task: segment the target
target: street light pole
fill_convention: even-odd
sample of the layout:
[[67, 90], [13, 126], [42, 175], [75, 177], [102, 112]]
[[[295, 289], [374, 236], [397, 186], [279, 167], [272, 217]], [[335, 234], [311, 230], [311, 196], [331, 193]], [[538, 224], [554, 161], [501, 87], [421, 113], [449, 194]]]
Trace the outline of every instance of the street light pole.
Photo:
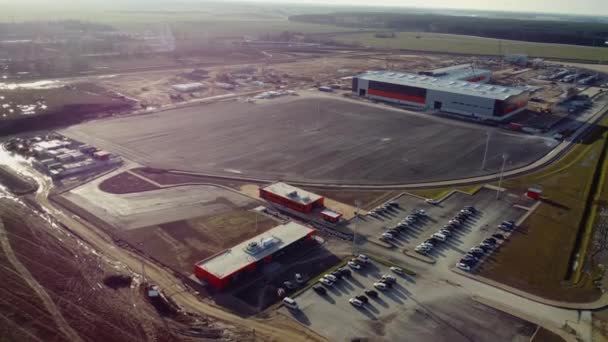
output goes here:
[[485, 132], [486, 136], [486, 142], [485, 149], [482, 162], [481, 169], [482, 170], [484, 170], [486, 165], [487, 154], [488, 152], [490, 139], [490, 135], [488, 131]]
[[355, 216], [355, 224], [354, 229], [353, 240], [352, 251], [353, 255], [356, 255], [356, 236], [358, 227], [359, 219], [359, 210], [360, 202], [359, 200], [355, 200], [356, 209]]
[[498, 201], [500, 194], [502, 181], [503, 179], [505, 165], [506, 163], [507, 155], [503, 153], [502, 156], [503, 159], [501, 171], [499, 179], [496, 198]]

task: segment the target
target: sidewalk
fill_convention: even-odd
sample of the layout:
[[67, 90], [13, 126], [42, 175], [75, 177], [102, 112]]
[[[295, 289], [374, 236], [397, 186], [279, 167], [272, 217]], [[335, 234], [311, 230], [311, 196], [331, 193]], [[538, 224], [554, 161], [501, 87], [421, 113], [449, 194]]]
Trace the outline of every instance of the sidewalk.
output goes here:
[[452, 269], [453, 272], [460, 275], [500, 289], [524, 298], [543, 304], [565, 309], [578, 310], [594, 310], [603, 308], [608, 306], [608, 293], [604, 293], [598, 300], [586, 303], [576, 303], [559, 301], [543, 298], [501, 283], [479, 276], [457, 269]]

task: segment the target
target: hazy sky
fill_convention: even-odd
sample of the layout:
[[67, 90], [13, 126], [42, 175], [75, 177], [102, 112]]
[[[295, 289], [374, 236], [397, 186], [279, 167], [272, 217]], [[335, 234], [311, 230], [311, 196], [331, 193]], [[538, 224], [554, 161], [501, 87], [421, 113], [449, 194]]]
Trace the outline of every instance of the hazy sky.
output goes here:
[[536, 12], [555, 13], [559, 12], [563, 13], [580, 14], [604, 15], [608, 16], [608, 0], [372, 0], [374, 1], [366, 0], [267, 0], [269, 1], [283, 3], [303, 3], [336, 4], [367, 5], [422, 7], [455, 8], [491, 10], [514, 11], [519, 12], [532, 11]]
[[601, 16], [608, 16], [608, 0], [231, 0], [97, 0], [0, 0], [0, 7], [9, 8], [26, 6], [34, 10], [44, 3], [45, 8], [52, 4], [56, 10], [69, 10], [75, 7], [85, 7], [98, 5], [102, 7], [123, 7], [135, 4], [140, 5], [161, 4], [167, 8], [174, 4], [178, 6], [195, 3], [203, 7], [206, 1], [217, 3], [224, 1], [269, 2], [288, 4], [297, 4], [308, 3], [334, 5], [394, 6], [407, 7], [436, 8], [468, 9], [492, 10], [522, 12], [565, 13], [572, 14], [587, 14]]

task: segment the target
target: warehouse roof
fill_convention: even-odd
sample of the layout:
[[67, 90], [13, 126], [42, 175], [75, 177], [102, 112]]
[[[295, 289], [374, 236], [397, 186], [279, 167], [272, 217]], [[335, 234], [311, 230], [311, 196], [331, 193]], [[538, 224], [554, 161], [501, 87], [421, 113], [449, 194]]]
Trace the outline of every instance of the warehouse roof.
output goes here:
[[305, 205], [312, 203], [316, 201], [322, 197], [322, 196], [301, 189], [282, 182], [277, 182], [266, 187], [262, 189], [269, 192], [298, 203]]
[[232, 274], [282, 249], [314, 232], [315, 229], [304, 226], [294, 222], [289, 222], [278, 226], [242, 243], [238, 244], [232, 248], [226, 250], [198, 263], [197, 266], [219, 278], [223, 278]]
[[519, 95], [526, 91], [523, 89], [494, 85], [474, 83], [474, 82], [459, 81], [415, 74], [386, 71], [372, 71], [357, 76], [357, 78], [373, 81], [383, 82], [402, 85], [460, 94], [480, 97], [492, 99], [504, 100], [512, 96]]
[[476, 68], [471, 64], [461, 64], [448, 67], [431, 70], [426, 72], [425, 74], [429, 74], [431, 76], [440, 78], [445, 79], [456, 80], [460, 80], [465, 81], [474, 77], [479, 76], [485, 74], [491, 74], [491, 70]]

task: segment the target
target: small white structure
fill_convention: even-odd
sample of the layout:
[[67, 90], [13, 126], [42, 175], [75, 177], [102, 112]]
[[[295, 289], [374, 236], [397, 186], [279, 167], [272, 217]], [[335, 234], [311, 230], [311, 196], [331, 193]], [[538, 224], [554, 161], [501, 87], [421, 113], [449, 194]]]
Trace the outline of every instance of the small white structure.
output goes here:
[[182, 92], [193, 92], [198, 91], [204, 88], [204, 84], [197, 82], [193, 82], [195, 83], [178, 84], [172, 85], [171, 88], [177, 91]]

